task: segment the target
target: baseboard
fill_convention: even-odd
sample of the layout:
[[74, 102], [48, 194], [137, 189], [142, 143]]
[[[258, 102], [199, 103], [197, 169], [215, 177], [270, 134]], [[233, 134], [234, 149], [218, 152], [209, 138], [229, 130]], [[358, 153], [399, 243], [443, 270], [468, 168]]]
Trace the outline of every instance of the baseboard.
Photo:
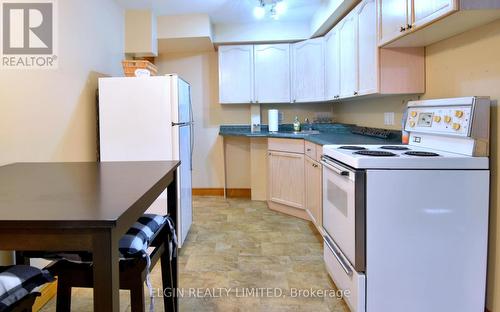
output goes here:
[[227, 197], [232, 198], [251, 198], [251, 189], [227, 189]]
[[42, 287], [39, 291], [41, 294], [41, 296], [37, 297], [33, 305], [32, 311], [36, 312], [40, 310], [43, 306], [55, 296], [57, 292], [57, 280], [55, 281], [47, 284]]
[[296, 217], [309, 221], [311, 221], [311, 219], [306, 211], [306, 210], [301, 209], [288, 206], [271, 201], [267, 200], [268, 207], [272, 210], [277, 211], [282, 213]]
[[[193, 196], [224, 196], [224, 189], [222, 188], [193, 188], [192, 191]], [[227, 197], [232, 198], [251, 198], [251, 189], [237, 189], [233, 188], [231, 189], [227, 189]]]
[[224, 189], [220, 188], [193, 188], [192, 191], [192, 195], [195, 196], [224, 196]]

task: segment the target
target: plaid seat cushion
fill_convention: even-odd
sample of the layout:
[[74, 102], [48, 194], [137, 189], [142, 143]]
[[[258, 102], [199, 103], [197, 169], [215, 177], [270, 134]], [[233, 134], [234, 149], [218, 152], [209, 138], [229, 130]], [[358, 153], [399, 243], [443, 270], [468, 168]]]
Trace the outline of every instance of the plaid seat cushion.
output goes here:
[[[142, 254], [146, 251], [153, 236], [167, 220], [166, 216], [151, 214], [145, 214], [140, 217], [121, 239], [119, 243], [119, 248], [122, 258], [129, 258], [132, 256], [138, 256]], [[58, 260], [63, 259], [75, 262], [92, 262], [92, 254], [89, 252], [43, 252], [23, 252], [24, 256], [32, 258], [44, 258], [50, 260]]]
[[54, 279], [48, 271], [25, 265], [14, 265], [12, 266], [0, 266], [0, 311], [4, 311], [30, 293], [34, 289], [48, 282], [54, 281]]
[[137, 255], [139, 253], [145, 253], [154, 235], [166, 221], [167, 217], [153, 214], [145, 214], [141, 217], [140, 217], [121, 239], [119, 243], [119, 248], [120, 252], [124, 257]]

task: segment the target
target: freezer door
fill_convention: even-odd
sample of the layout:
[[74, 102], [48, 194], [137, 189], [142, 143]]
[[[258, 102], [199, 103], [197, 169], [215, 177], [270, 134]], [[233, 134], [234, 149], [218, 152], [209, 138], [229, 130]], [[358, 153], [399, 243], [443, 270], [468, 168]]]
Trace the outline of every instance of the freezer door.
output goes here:
[[177, 80], [178, 94], [178, 122], [180, 123], [191, 122], [191, 104], [190, 89], [190, 85], [182, 79], [178, 78]]

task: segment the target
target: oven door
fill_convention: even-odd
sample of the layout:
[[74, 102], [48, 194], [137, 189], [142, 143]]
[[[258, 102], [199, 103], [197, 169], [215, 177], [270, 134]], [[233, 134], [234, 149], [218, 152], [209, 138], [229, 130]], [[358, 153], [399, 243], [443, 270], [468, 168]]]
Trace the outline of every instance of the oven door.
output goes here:
[[365, 217], [364, 204], [365, 176], [364, 171], [360, 171], [354, 170], [324, 155], [322, 159], [323, 169], [323, 227], [325, 231], [325, 243], [334, 248], [333, 252], [339, 256], [338, 260], [347, 267], [346, 260], [358, 272], [364, 272], [365, 268]]

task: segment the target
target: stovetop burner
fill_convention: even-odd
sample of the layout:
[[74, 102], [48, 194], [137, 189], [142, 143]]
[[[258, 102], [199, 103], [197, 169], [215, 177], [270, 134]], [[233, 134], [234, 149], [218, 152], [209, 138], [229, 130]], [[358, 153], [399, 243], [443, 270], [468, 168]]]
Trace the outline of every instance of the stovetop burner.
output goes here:
[[415, 151], [411, 151], [403, 153], [410, 156], [428, 157], [432, 157], [439, 156], [439, 154], [431, 152]]
[[353, 153], [356, 154], [367, 156], [385, 157], [396, 156], [396, 154], [389, 152], [383, 151], [365, 150], [361, 150], [363, 151], [358, 151]]
[[409, 150], [409, 148], [405, 146], [382, 146], [379, 148], [383, 149], [392, 150]]
[[339, 149], [352, 150], [358, 150], [358, 151], [362, 150], [366, 150], [366, 148], [365, 147], [357, 146], [342, 146], [340, 147], [339, 148]]

